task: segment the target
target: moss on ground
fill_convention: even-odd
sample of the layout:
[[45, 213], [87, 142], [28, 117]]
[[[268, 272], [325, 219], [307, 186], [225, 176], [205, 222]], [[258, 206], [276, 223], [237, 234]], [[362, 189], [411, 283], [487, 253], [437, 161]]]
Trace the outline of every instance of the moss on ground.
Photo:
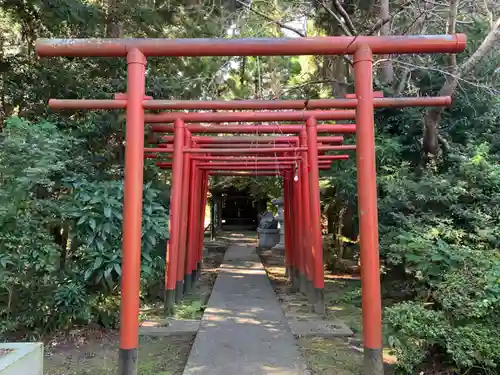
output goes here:
[[309, 366], [313, 371], [315, 375], [357, 375], [361, 373], [363, 358], [362, 354], [351, 349], [347, 346], [346, 342], [340, 339], [319, 338], [316, 337], [312, 338], [302, 338], [298, 340], [299, 345], [302, 352], [307, 361]]
[[[361, 374], [363, 362], [362, 345], [362, 313], [361, 309], [360, 280], [356, 275], [344, 274], [337, 274], [325, 271], [325, 287], [324, 291], [326, 307], [326, 319], [341, 320], [353, 331], [354, 335], [348, 339], [338, 338], [303, 337], [297, 340], [302, 353], [313, 375], [353, 375]], [[262, 261], [284, 311], [288, 314], [293, 315], [307, 314], [309, 310], [307, 297], [299, 293], [289, 293], [288, 279], [285, 275], [283, 253], [272, 250], [265, 250], [260, 253]], [[391, 365], [396, 358], [389, 356], [389, 349], [384, 348], [384, 359], [387, 363], [386, 375], [393, 372]]]
[[[83, 343], [66, 344], [51, 353], [47, 353], [44, 363], [45, 375], [114, 375], [118, 372], [117, 365], [119, 341], [117, 334], [111, 334], [104, 338], [87, 340]], [[138, 375], [178, 375], [182, 374], [195, 335], [183, 335], [170, 337], [141, 337], [139, 348], [139, 356]]]

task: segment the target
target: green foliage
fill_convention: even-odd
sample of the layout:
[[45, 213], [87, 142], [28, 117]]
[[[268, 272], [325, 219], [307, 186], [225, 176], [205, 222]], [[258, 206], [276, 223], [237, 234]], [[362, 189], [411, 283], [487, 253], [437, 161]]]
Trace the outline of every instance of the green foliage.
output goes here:
[[[84, 178], [82, 172], [88, 172], [84, 158], [75, 156], [71, 148], [79, 145], [75, 138], [65, 135], [55, 125], [46, 122], [29, 123], [18, 118], [12, 118], [6, 121], [2, 147], [0, 151], [0, 223], [0, 313], [3, 319], [0, 334], [7, 334], [15, 330], [42, 333], [95, 321], [110, 327], [116, 326], [118, 307], [117, 287], [121, 274], [121, 250], [123, 198], [123, 180], [91, 180]], [[141, 270], [145, 289], [161, 280], [165, 263], [164, 244], [168, 234], [168, 213], [163, 195], [149, 183], [144, 186], [142, 266]]]
[[[0, 334], [33, 331], [40, 334], [92, 321], [114, 328], [118, 323], [118, 286], [121, 274], [122, 205], [123, 195], [124, 134], [123, 123], [118, 111], [100, 112], [55, 112], [47, 109], [47, 99], [52, 98], [112, 98], [113, 93], [126, 91], [126, 63], [124, 59], [70, 59], [58, 58], [37, 60], [34, 56], [34, 41], [40, 37], [108, 37], [117, 32], [126, 37], [170, 37], [214, 36], [225, 30], [233, 17], [222, 4], [209, 4], [212, 8], [208, 18], [206, 9], [186, 6], [182, 1], [155, 4], [134, 1], [103, 3], [59, 0], [39, 3], [28, 1], [21, 4], [10, 0], [0, 5], [0, 29], [2, 33], [2, 52], [0, 56], [0, 122], [0, 314], [2, 318]], [[163, 284], [167, 233], [169, 192], [167, 174], [157, 170], [152, 162], [146, 163], [145, 174], [141, 276], [143, 298], [156, 298]], [[147, 94], [159, 98], [186, 98], [211, 97], [218, 91], [212, 77], [222, 68], [217, 58], [197, 59], [148, 59]]]
[[108, 294], [96, 294], [90, 299], [89, 304], [92, 314], [94, 322], [106, 328], [115, 328], [119, 327], [120, 298], [120, 295], [116, 294], [106, 295]]
[[[123, 213], [123, 181], [113, 181], [93, 182], [79, 180], [77, 181], [66, 181], [72, 192], [65, 207], [67, 216], [73, 219], [76, 224], [74, 240], [79, 243], [83, 253], [81, 261], [85, 271], [84, 278], [95, 285], [102, 285], [110, 289], [115, 286], [121, 275], [121, 250]], [[161, 256], [155, 254], [156, 248], [168, 238], [168, 213], [166, 207], [159, 203], [160, 192], [152, 188], [148, 184], [144, 186], [143, 205], [142, 257], [141, 262], [143, 272], [147, 278], [157, 275], [156, 268], [163, 263]]]
[[438, 362], [441, 366], [454, 368], [457, 373], [465, 373], [473, 369], [482, 368], [484, 372], [495, 373], [500, 362], [500, 347], [497, 340], [491, 333], [500, 330], [498, 315], [500, 308], [500, 246], [498, 206], [500, 193], [500, 167], [486, 145], [479, 144], [464, 153], [449, 155], [450, 164], [440, 171], [432, 170], [415, 173], [407, 163], [380, 177], [381, 253], [385, 262], [388, 281], [401, 276], [406, 284], [406, 297], [414, 301], [399, 303], [386, 310], [386, 321], [392, 333], [390, 340], [399, 360], [399, 366], [410, 374], [422, 367], [422, 363]]
[[190, 300], [184, 301], [184, 303], [177, 308], [176, 315], [177, 317], [183, 319], [194, 319], [201, 318], [201, 316], [206, 307], [200, 300], [196, 299], [197, 300]]
[[53, 305], [50, 311], [50, 315], [53, 320], [50, 328], [58, 328], [67, 329], [76, 323], [87, 323], [91, 321], [92, 317], [90, 309], [88, 305], [88, 300], [87, 291], [84, 284], [80, 280], [76, 279], [65, 278], [57, 284], [53, 297]]
[[430, 352], [434, 354], [434, 360], [438, 359], [442, 367], [450, 366], [458, 373], [465, 373], [474, 368], [481, 369], [492, 374], [498, 370], [498, 363], [500, 359], [500, 346], [496, 336], [491, 334], [500, 328], [498, 318], [489, 318], [485, 320], [467, 321], [455, 321], [453, 315], [448, 312], [430, 309], [425, 304], [418, 302], [405, 302], [386, 309], [386, 321], [390, 327], [389, 342], [393, 348], [398, 359], [398, 367], [408, 373], [413, 373], [419, 368], [426, 367]]
[[[490, 66], [498, 62], [498, 54], [494, 53], [478, 66], [472, 79], [483, 86], [464, 85], [457, 90], [452, 108], [444, 112], [440, 124], [440, 133], [448, 142], [439, 158], [428, 165], [423, 165], [421, 148], [423, 109], [381, 109], [376, 112], [376, 130], [380, 247], [386, 306], [385, 317], [389, 341], [398, 358], [398, 366], [403, 374], [451, 372], [459, 374], [496, 374], [500, 365], [500, 348], [494, 332], [500, 331], [499, 318], [500, 218], [498, 214], [500, 191], [500, 133], [498, 129], [500, 109], [495, 89], [495, 77]], [[325, 205], [338, 204], [343, 216], [336, 225], [341, 231], [329, 234], [329, 259], [336, 259], [345, 249], [337, 246], [346, 236], [355, 240], [357, 233], [357, 217], [345, 214], [345, 209], [357, 203], [355, 161], [347, 161], [322, 174], [328, 194], [324, 196]], [[444, 81], [444, 76], [430, 69], [413, 75], [404, 94], [435, 94]], [[471, 33], [471, 50], [481, 42], [485, 29], [478, 28]]]

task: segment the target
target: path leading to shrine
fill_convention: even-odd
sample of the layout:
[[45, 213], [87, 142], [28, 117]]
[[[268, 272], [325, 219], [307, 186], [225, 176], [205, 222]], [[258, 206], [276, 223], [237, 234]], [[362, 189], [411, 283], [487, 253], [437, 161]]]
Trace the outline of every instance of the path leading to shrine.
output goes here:
[[226, 253], [224, 261], [219, 270], [217, 279], [183, 374], [188, 375], [202, 374], [207, 375], [224, 375], [228, 374], [241, 375], [302, 375], [309, 374], [281, 308], [261, 262], [257, 254], [252, 239], [233, 240]]

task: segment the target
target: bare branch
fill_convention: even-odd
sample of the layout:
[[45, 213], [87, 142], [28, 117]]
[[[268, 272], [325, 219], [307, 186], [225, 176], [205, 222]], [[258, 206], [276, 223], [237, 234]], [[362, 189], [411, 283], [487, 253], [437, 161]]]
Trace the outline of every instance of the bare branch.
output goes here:
[[487, 16], [490, 24], [490, 27], [493, 27], [494, 23], [493, 24], [494, 19], [493, 12], [489, 9], [487, 0], [483, 0], [483, 9]]
[[346, 35], [351, 36], [353, 35], [351, 31], [346, 25], [344, 21], [334, 12], [322, 1], [321, 0], [317, 0], [317, 3], [331, 16], [336, 20], [343, 31]]
[[394, 16], [389, 16], [389, 17], [381, 19], [379, 19], [375, 25], [368, 31], [366, 35], [372, 35], [379, 31], [384, 26], [389, 23]]
[[[444, 76], [448, 76], [452, 77], [457, 80], [469, 85], [486, 90], [489, 94], [494, 95], [500, 95], [500, 90], [496, 90], [495, 88], [484, 85], [479, 84], [463, 78], [458, 75], [454, 75], [442, 69], [425, 66], [422, 66], [405, 62], [399, 60], [393, 59], [393, 63], [411, 68], [414, 68], [409, 70], [410, 73], [413, 70], [427, 70], [432, 71], [443, 74]], [[375, 65], [383, 60], [378, 60], [374, 65]]]
[[312, 85], [321, 84], [327, 84], [336, 83], [340, 85], [349, 86], [351, 86], [351, 84], [333, 79], [329, 79], [325, 80], [317, 80], [305, 82], [305, 83], [289, 87], [284, 89], [283, 92], [284, 93], [296, 90], [301, 90], [305, 87]]
[[333, 4], [337, 11], [340, 13], [344, 20], [347, 26], [353, 35], [358, 35], [358, 33], [355, 28], [353, 23], [348, 14], [342, 6], [339, 1], [340, 0], [333, 0]]
[[395, 10], [392, 15], [390, 13], [389, 15], [378, 20], [376, 24], [365, 34], [368, 35], [372, 35], [379, 31], [382, 27], [388, 23], [393, 19], [400, 13], [405, 10], [406, 7], [411, 4], [411, 0], [404, 3]]
[[456, 29], [456, 22], [457, 14], [458, 10], [459, 0], [451, 0], [450, 3], [450, 7], [447, 25], [447, 34], [450, 35], [455, 33]]
[[409, 68], [404, 68], [402, 73], [400, 73], [401, 78], [395, 90], [396, 97], [397, 96], [401, 94], [401, 93], [405, 88], [409, 78], [410, 78], [411, 74], [411, 69]]
[[[424, 24], [428, 11], [424, 6], [424, 9], [420, 11], [420, 12], [414, 19], [411, 24], [410, 24], [403, 30], [401, 34], [407, 34], [410, 30], [419, 28], [419, 26], [424, 26]], [[422, 20], [422, 16], [424, 16], [423, 18]]]
[[438, 134], [438, 140], [442, 147], [444, 151], [445, 152], [449, 152], [450, 148], [449, 142], [445, 139], [442, 135]]
[[500, 36], [500, 16], [492, 25], [490, 32], [472, 56], [468, 60], [461, 64], [460, 69], [460, 75], [465, 75], [471, 72], [483, 58], [490, 50], [494, 45], [497, 40]]
[[236, 0], [237, 4], [238, 3], [250, 11], [274, 23], [282, 28], [293, 32], [302, 37], [306, 37], [306, 34], [305, 34], [298, 30], [292, 27], [288, 26], [280, 21], [272, 18], [261, 12], [255, 9], [251, 6], [240, 0]]

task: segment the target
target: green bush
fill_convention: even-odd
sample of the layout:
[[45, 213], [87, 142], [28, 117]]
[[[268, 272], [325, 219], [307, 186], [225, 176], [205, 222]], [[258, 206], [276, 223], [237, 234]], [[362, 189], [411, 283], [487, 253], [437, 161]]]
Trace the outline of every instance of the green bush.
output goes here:
[[[96, 182], [80, 180], [76, 181], [66, 181], [72, 192], [69, 197], [64, 208], [68, 217], [72, 218], [76, 224], [73, 239], [78, 243], [82, 253], [80, 261], [84, 271], [84, 278], [92, 285], [99, 285], [110, 290], [115, 286], [121, 275], [121, 269], [122, 253], [121, 249], [122, 239], [123, 184], [122, 180]], [[161, 257], [156, 251], [159, 244], [163, 245], [168, 237], [168, 212], [166, 207], [161, 204], [159, 191], [146, 184], [144, 188], [143, 201], [143, 226], [142, 233], [141, 270], [148, 281], [164, 263], [164, 253]]]
[[495, 374], [500, 363], [500, 342], [495, 332], [500, 332], [500, 319], [498, 313], [500, 309], [499, 275], [500, 261], [491, 262], [490, 269], [480, 268], [475, 264], [454, 271], [445, 276], [443, 282], [438, 285], [428, 302], [420, 301], [399, 303], [385, 310], [385, 319], [390, 329], [389, 342], [394, 349], [399, 361], [397, 366], [412, 374], [423, 363], [438, 359], [440, 364], [447, 364], [459, 373], [465, 373], [476, 367]]
[[[95, 322], [108, 327], [117, 327], [119, 317], [119, 303], [118, 290], [121, 273], [121, 258], [123, 183], [121, 179], [90, 180], [91, 172], [79, 158], [72, 155], [72, 146], [79, 142], [59, 131], [52, 123], [32, 124], [18, 118], [12, 118], [6, 122], [0, 156], [0, 313], [2, 320], [0, 335], [6, 336], [15, 331], [40, 335], [59, 329], [68, 329], [73, 326]], [[164, 194], [147, 183], [144, 187], [143, 222], [141, 273], [143, 288], [146, 290], [163, 279], [165, 263], [165, 241], [168, 236], [168, 212]]]
[[409, 292], [406, 297], [413, 301], [397, 303], [386, 310], [385, 319], [391, 333], [389, 340], [399, 360], [398, 366], [406, 372], [411, 373], [435, 363], [444, 368], [452, 369], [457, 373], [496, 373], [500, 364], [500, 342], [494, 332], [500, 332], [500, 265], [498, 200], [500, 196], [500, 166], [491, 159], [481, 145], [468, 157], [463, 156], [445, 173], [438, 174], [431, 172], [418, 176], [402, 169], [398, 170], [398, 178], [383, 179], [381, 185], [384, 190], [381, 205], [383, 212], [390, 212], [390, 216], [383, 218], [381, 229], [381, 251], [386, 267], [387, 279], [404, 273]]

